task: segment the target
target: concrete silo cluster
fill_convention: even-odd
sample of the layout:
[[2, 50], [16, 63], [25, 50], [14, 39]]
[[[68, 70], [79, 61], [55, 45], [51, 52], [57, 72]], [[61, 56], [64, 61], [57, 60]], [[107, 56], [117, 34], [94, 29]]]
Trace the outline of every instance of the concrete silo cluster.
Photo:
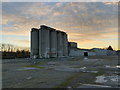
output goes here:
[[41, 25], [40, 29], [32, 28], [31, 33], [31, 58], [45, 58], [60, 57], [67, 57], [68, 55], [68, 40], [67, 35], [66, 33], [55, 29], [44, 25]]

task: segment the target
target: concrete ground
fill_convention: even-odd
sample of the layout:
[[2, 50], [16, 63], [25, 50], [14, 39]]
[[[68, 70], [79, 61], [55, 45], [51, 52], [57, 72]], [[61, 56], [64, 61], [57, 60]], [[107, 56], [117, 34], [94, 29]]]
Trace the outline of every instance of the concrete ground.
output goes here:
[[119, 66], [118, 65], [118, 57], [116, 56], [95, 56], [93, 57], [86, 57], [88, 58], [82, 57], [72, 57], [62, 58], [42, 59], [34, 59], [34, 60], [29, 58], [23, 59], [3, 59], [2, 64], [2, 87], [5, 88], [64, 88], [68, 87], [73, 88], [87, 88], [91, 87], [95, 88], [100, 87], [117, 87], [119, 86], [118, 83], [120, 77], [117, 75], [119, 75], [118, 70]]

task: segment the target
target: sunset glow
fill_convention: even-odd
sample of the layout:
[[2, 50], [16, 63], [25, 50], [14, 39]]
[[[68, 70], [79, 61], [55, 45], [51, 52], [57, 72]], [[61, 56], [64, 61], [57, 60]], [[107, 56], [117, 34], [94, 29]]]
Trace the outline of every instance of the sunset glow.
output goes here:
[[60, 3], [54, 2], [48, 2], [44, 3], [40, 2], [35, 3], [35, 2], [8, 2], [3, 2], [2, 5], [2, 31], [1, 29], [3, 40], [2, 38], [2, 43], [8, 43], [16, 45], [22, 47], [30, 47], [30, 34], [31, 28], [39, 28], [41, 24], [42, 25], [46, 25], [54, 28], [58, 30], [65, 31], [68, 35], [69, 42], [70, 41], [77, 42], [79, 48], [104, 48], [109, 46], [110, 44], [116, 51], [118, 48], [118, 5], [115, 3], [94, 2], [67, 2], [58, 2]]

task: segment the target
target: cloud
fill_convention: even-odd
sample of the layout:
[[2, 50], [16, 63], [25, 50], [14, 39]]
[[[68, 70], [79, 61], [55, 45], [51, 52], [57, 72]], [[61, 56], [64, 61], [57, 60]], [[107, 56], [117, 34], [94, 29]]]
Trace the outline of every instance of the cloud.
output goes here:
[[2, 2], [114, 2], [112, 1], [117, 2], [120, 0], [33, 0], [35, 1], [31, 0], [2, 0]]
[[[7, 43], [20, 47], [30, 47], [30, 40], [28, 39], [23, 38], [25, 39], [22, 38], [16, 37], [15, 36], [11, 37], [7, 37], [3, 35], [2, 39], [3, 39], [2, 43]], [[8, 34], [8, 36], [9, 36], [9, 35]]]
[[3, 29], [3, 35], [18, 35], [22, 37], [23, 36], [30, 36], [30, 31], [32, 27], [40, 28], [38, 27], [42, 24], [44, 24], [53, 27], [59, 30], [62, 30], [68, 33], [69, 37], [69, 40], [75, 41], [79, 43], [80, 44], [82, 40], [85, 45], [87, 42], [91, 42], [96, 43], [97, 41], [97, 45], [103, 42], [101, 41], [99, 41], [95, 39], [99, 39], [118, 38], [114, 35], [117, 35], [118, 25], [118, 21], [117, 23], [118, 17], [118, 9], [117, 5], [110, 4], [106, 3], [99, 2], [95, 3], [89, 2], [90, 3], [78, 2], [69, 2], [71, 3], [63, 2], [64, 3], [57, 2], [51, 3], [46, 2], [48, 3], [41, 2], [43, 3], [3, 3], [3, 15], [2, 19]]
[[118, 5], [118, 2], [112, 1], [114, 2], [104, 2], [104, 4], [109, 5]]
[[15, 41], [20, 43], [22, 45], [27, 45], [25, 46], [30, 45], [30, 41], [28, 40], [20, 40], [16, 39]]

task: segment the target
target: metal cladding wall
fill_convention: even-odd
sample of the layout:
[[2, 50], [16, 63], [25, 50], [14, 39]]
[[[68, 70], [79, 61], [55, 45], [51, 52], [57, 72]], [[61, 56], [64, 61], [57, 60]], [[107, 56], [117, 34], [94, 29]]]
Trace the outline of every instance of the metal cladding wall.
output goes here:
[[49, 37], [50, 41], [50, 57], [57, 57], [57, 33], [55, 29], [50, 28], [50, 39]]
[[68, 43], [67, 34], [64, 32], [56, 30], [53, 28], [48, 27], [44, 25], [42, 25], [40, 29], [35, 29], [33, 28], [31, 32], [31, 56], [37, 56], [39, 58], [46, 58], [59, 57], [68, 56]]
[[38, 58], [39, 54], [39, 30], [35, 28], [32, 28], [31, 31], [31, 57], [34, 58]]

